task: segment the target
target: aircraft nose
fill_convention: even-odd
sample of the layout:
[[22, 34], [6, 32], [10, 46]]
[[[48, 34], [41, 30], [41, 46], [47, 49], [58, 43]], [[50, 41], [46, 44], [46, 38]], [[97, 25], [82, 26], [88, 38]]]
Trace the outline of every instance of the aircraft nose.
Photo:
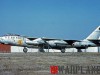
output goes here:
[[4, 38], [0, 37], [0, 43], [3, 43], [3, 39]]

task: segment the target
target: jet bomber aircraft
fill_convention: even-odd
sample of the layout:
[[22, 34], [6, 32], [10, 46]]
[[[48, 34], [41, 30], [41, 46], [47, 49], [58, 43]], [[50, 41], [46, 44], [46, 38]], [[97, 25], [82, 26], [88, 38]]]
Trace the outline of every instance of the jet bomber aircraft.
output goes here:
[[38, 48], [40, 52], [44, 52], [44, 49], [49, 49], [47, 50], [52, 49], [57, 49], [61, 51], [63, 53], [65, 53], [65, 49], [68, 48], [75, 48], [79, 51], [77, 52], [81, 52], [81, 49], [85, 49], [89, 47], [99, 47], [100, 45], [100, 39], [99, 41], [100, 33], [100, 26], [96, 28], [86, 39], [82, 40], [67, 40], [59, 39], [45, 38], [37, 38], [31, 37], [33, 38], [18, 35], [14, 34], [8, 34], [0, 37], [0, 43], [4, 44], [8, 44], [14, 46], [19, 46], [24, 47], [23, 50], [23, 52], [27, 53], [28, 49], [26, 48]]

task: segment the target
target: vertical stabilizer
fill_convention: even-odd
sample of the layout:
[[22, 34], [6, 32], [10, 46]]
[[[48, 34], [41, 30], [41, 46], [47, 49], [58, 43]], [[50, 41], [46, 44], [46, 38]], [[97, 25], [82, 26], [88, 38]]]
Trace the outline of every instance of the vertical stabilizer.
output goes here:
[[100, 26], [98, 26], [86, 39], [87, 40], [91, 40], [89, 39], [94, 40], [95, 40], [99, 39], [100, 35]]

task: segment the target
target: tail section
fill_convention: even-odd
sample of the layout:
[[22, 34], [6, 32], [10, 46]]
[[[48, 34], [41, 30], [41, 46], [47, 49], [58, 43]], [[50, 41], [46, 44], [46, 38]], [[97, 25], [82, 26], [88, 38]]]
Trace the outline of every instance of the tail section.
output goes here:
[[99, 39], [100, 35], [100, 26], [98, 26], [86, 39], [84, 40], [95, 40]]

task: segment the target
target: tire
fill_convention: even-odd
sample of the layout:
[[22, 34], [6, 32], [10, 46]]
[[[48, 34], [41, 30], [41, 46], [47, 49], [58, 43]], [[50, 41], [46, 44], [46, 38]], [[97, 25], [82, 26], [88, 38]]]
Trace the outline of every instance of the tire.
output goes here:
[[43, 52], [44, 53], [45, 52], [43, 48], [39, 48], [39, 52]]
[[23, 51], [25, 53], [27, 53], [28, 49], [26, 48], [24, 48]]
[[61, 52], [64, 53], [65, 53], [65, 49], [61, 49]]
[[82, 50], [81, 49], [77, 49], [77, 52], [82, 52]]

